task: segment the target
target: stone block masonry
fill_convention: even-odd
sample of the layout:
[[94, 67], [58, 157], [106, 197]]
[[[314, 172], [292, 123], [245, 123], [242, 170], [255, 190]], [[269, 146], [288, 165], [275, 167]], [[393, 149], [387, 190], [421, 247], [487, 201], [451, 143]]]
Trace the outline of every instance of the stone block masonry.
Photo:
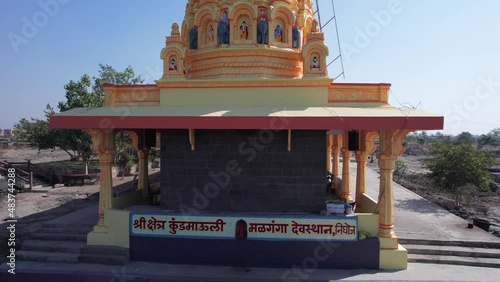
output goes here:
[[288, 131], [242, 130], [195, 130], [195, 151], [191, 150], [188, 130], [163, 130], [161, 134], [161, 165], [162, 169], [161, 188], [161, 205], [172, 210], [180, 210], [184, 212], [199, 213], [206, 211], [239, 212], [320, 212], [325, 206], [326, 161], [326, 131], [300, 130], [292, 131], [292, 151], [287, 151]]

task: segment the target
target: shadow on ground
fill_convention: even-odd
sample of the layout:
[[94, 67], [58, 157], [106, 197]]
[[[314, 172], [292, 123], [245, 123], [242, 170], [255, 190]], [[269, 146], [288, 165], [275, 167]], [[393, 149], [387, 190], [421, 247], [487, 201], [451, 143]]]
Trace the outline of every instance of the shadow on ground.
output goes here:
[[438, 217], [444, 217], [449, 215], [449, 212], [432, 203], [425, 199], [421, 198], [422, 199], [414, 199], [400, 200], [395, 202], [395, 208], [417, 213], [426, 214], [431, 213]]

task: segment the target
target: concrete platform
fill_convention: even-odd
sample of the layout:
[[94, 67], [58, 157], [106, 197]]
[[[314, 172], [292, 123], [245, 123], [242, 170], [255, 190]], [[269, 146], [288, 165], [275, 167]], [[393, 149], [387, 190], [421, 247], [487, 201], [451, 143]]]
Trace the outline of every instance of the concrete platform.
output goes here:
[[[130, 281], [319, 281], [342, 280], [354, 281], [377, 280], [381, 281], [392, 280], [416, 281], [421, 280], [472, 281], [497, 281], [500, 276], [500, 269], [496, 268], [418, 263], [409, 263], [408, 269], [399, 271], [365, 270], [337, 270], [307, 268], [303, 269], [301, 265], [288, 269], [282, 268], [248, 268], [234, 267], [160, 264], [156, 263], [131, 262], [124, 266], [30, 262], [18, 262], [15, 277], [6, 272], [7, 268], [5, 264], [0, 267], [0, 281], [36, 281], [40, 280], [57, 281], [70, 281], [76, 277], [81, 281]], [[473, 241], [500, 242], [500, 239], [478, 228], [466, 229], [468, 222], [454, 215], [399, 185], [395, 184], [394, 188], [395, 206], [395, 226], [396, 234], [401, 238], [425, 239], [449, 241]], [[91, 223], [97, 222], [97, 206], [92, 206], [50, 221], [55, 224], [72, 224], [80, 222]], [[367, 173], [368, 194], [377, 200], [379, 183], [378, 173], [368, 168]], [[352, 163], [351, 171], [352, 195], [355, 196], [355, 186], [356, 164]]]
[[[395, 216], [395, 232], [399, 238], [439, 240], [446, 241], [485, 241], [500, 242], [499, 238], [477, 227], [470, 229], [466, 228], [469, 222], [430, 202], [413, 192], [394, 182]], [[371, 168], [367, 168], [367, 194], [374, 199], [378, 199], [379, 191], [379, 174]], [[356, 171], [357, 167], [355, 162], [351, 164], [350, 176], [351, 174], [351, 194], [354, 199], [355, 196]]]
[[154, 263], [132, 262], [124, 266], [116, 266], [85, 264], [69, 264], [22, 262], [17, 265], [16, 275], [7, 274], [5, 264], [0, 269], [0, 281], [76, 281], [87, 282], [134, 281], [146, 281], [150, 282], [161, 281], [252, 281], [311, 281], [324, 282], [337, 280], [354, 281], [386, 281], [390, 280], [403, 281], [497, 281], [500, 276], [500, 269], [449, 265], [439, 265], [415, 263], [410, 263], [408, 269], [399, 271], [363, 270], [330, 270], [309, 268], [302, 271], [299, 267], [292, 269], [266, 268], [251, 268], [160, 264]]

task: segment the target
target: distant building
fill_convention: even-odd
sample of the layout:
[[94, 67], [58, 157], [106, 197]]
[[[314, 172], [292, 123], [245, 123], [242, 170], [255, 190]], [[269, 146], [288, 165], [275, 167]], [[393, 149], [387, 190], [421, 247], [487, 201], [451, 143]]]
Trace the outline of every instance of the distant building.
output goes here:
[[14, 131], [16, 130], [12, 129], [4, 129], [3, 132], [3, 136], [13, 136], [15, 135]]

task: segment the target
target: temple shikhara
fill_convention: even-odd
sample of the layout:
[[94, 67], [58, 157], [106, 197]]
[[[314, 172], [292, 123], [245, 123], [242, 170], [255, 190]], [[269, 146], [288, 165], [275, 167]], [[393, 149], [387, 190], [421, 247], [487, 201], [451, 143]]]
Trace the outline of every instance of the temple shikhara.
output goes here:
[[[393, 171], [396, 159], [404, 152], [403, 140], [407, 133], [418, 130], [438, 130], [443, 128], [443, 117], [413, 109], [399, 109], [387, 104], [390, 84], [338, 83], [328, 76], [327, 67], [328, 48], [314, 16], [312, 0], [188, 0], [182, 24], [173, 23], [160, 56], [164, 63], [163, 74], [153, 85], [105, 85], [105, 102], [101, 108], [75, 109], [52, 116], [50, 122], [52, 128], [83, 129], [92, 136], [92, 147], [101, 163], [99, 220], [87, 237], [87, 244], [113, 246], [129, 249], [131, 260], [173, 263], [281, 267], [301, 266], [306, 258], [314, 257], [318, 268], [346, 268], [403, 269], [407, 268], [407, 252], [399, 243], [394, 228]], [[115, 134], [120, 131], [128, 131], [139, 156], [139, 189], [114, 198], [111, 172], [115, 153]], [[378, 148], [377, 160], [380, 170], [379, 198], [375, 200], [366, 195], [365, 171], [368, 157]], [[147, 158], [150, 147], [161, 147], [161, 182], [154, 184], [148, 182]], [[356, 184], [349, 180], [351, 157], [357, 162]], [[333, 174], [332, 187], [325, 188], [327, 171]], [[326, 208], [329, 199], [337, 203], [337, 212]], [[351, 213], [352, 202], [357, 202]]]

